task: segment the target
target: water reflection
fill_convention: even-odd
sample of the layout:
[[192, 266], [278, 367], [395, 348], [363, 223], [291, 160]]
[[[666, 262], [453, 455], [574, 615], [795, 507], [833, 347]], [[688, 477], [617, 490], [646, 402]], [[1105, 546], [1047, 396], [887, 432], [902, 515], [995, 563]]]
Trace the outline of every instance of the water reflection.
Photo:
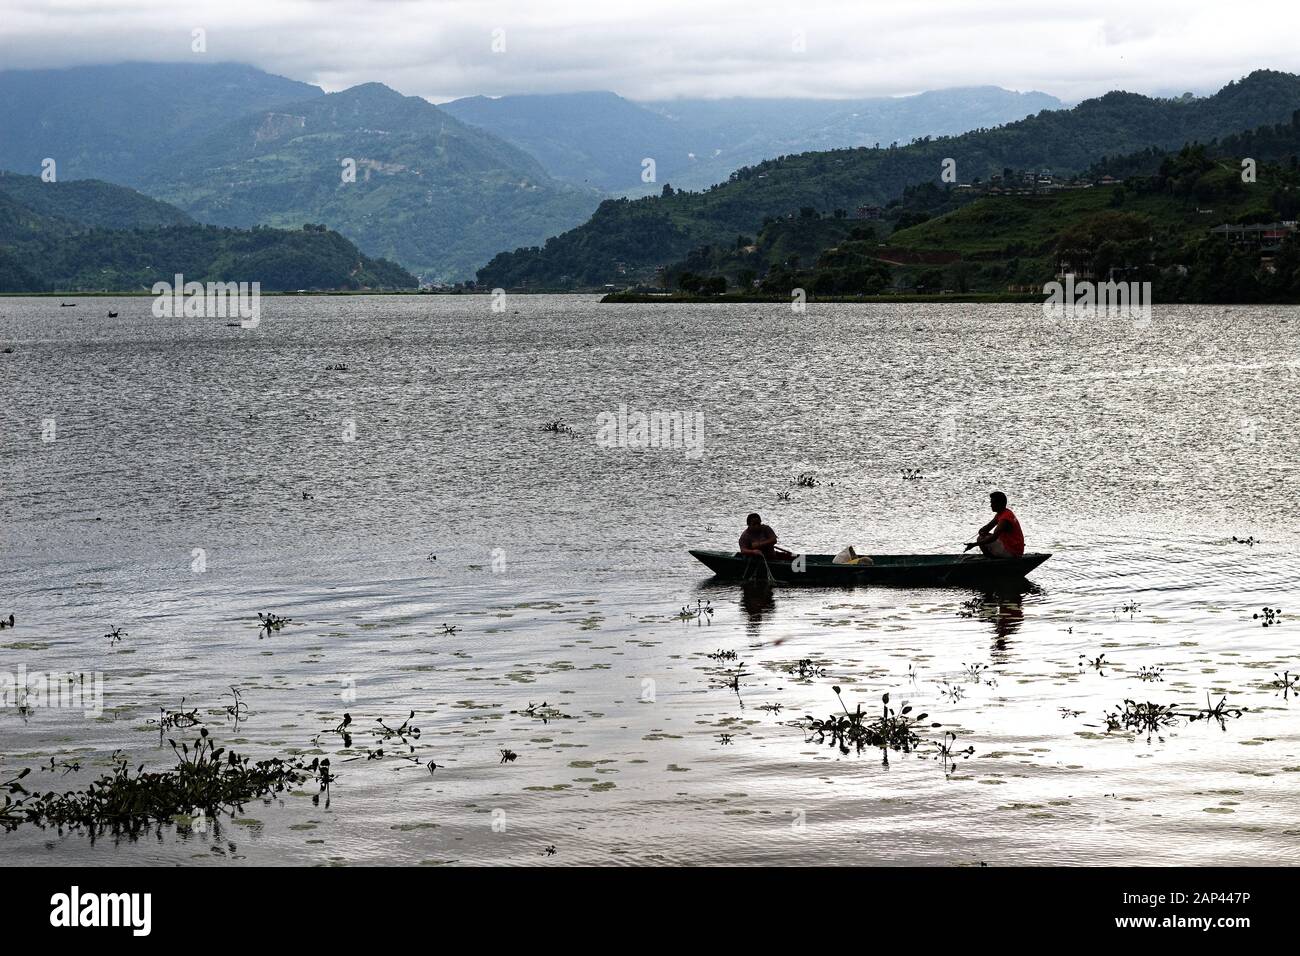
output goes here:
[[743, 584], [740, 605], [746, 617], [746, 630], [751, 637], [757, 636], [758, 630], [764, 620], [774, 614], [776, 607], [773, 587], [770, 583], [761, 581], [750, 581]]

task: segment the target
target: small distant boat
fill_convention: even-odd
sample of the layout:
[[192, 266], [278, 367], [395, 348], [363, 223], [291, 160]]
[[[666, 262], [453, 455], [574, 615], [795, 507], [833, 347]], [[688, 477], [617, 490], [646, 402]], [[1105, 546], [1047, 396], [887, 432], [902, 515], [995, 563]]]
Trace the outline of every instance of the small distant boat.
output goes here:
[[120, 314], [117, 312], [110, 311], [107, 313], [107, 317], [112, 318], [116, 318]]
[[76, 307], [78, 303], [65, 303], [61, 302], [59, 307]]
[[1016, 558], [988, 558], [981, 555], [952, 554], [930, 555], [870, 555], [871, 564], [834, 564], [831, 554], [806, 554], [793, 561], [766, 560], [733, 552], [691, 549], [690, 554], [725, 580], [769, 580], [787, 584], [813, 586], [897, 585], [904, 586], [980, 586], [1020, 580], [1052, 556], [1045, 553], [1028, 553]]

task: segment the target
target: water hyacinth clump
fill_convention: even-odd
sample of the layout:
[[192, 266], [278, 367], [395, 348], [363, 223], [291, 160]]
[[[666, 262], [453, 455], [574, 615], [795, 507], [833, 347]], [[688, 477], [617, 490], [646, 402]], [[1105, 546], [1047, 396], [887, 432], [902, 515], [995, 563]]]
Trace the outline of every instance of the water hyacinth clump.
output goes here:
[[833, 690], [844, 709], [843, 714], [832, 714], [823, 720], [806, 715], [801, 724], [810, 739], [816, 735], [818, 742], [829, 741], [829, 745], [838, 747], [843, 755], [871, 747], [885, 751], [892, 750], [911, 753], [923, 740], [916, 731], [929, 716], [924, 713], [911, 716], [912, 707], [906, 704], [897, 712], [889, 705], [890, 695], [883, 693], [881, 710], [876, 716], [862, 710], [861, 703], [850, 713], [840, 696], [841, 687], [834, 685]]
[[216, 746], [206, 729], [201, 729], [192, 746], [168, 740], [178, 760], [176, 767], [158, 772], [146, 772], [142, 765], [133, 771], [124, 755], [116, 751], [112, 770], [84, 789], [32, 794], [20, 783], [28, 774], [27, 770], [0, 784], [4, 795], [0, 810], [0, 826], [11, 831], [26, 822], [44, 828], [85, 830], [93, 834], [107, 832], [135, 835], [150, 825], [201, 812], [211, 816], [239, 811], [246, 802], [282, 792], [314, 778], [319, 784], [319, 792], [311, 798], [317, 804], [323, 794], [329, 806], [329, 786], [334, 779], [328, 759], [275, 758], [254, 762], [249, 758]]

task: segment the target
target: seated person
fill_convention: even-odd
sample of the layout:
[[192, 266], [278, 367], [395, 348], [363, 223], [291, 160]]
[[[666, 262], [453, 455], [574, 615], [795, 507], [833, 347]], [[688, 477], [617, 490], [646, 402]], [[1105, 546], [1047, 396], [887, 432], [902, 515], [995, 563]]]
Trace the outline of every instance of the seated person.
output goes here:
[[1007, 496], [999, 491], [990, 492], [990, 505], [995, 514], [994, 518], [980, 528], [975, 542], [966, 545], [965, 551], [978, 546], [985, 556], [996, 558], [1018, 557], [1023, 555], [1025, 547], [1022, 529], [1015, 515], [1007, 506]]
[[739, 537], [739, 550], [742, 555], [759, 556], [769, 559], [786, 561], [796, 557], [792, 552], [776, 547], [777, 537], [773, 529], [761, 522], [760, 516], [756, 513], [752, 513], [747, 516], [747, 527]]

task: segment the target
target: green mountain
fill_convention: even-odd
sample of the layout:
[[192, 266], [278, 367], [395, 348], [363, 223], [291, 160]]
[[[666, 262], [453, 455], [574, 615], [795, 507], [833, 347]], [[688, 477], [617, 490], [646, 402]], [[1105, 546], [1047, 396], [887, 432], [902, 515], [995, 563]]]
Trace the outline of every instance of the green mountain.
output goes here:
[[[1300, 241], [1277, 222], [1294, 222], [1300, 209], [1300, 115], [1296, 122], [1235, 135], [1212, 146], [1196, 145], [1160, 157], [1149, 175], [1131, 177], [1119, 184], [1106, 180], [1055, 184], [1044, 191], [990, 186], [982, 195], [936, 189], [929, 183], [910, 189], [894, 221], [904, 227], [887, 234], [889, 220], [873, 223], [815, 216], [770, 220], [753, 241], [740, 236], [732, 247], [701, 246], [665, 271], [665, 285], [693, 294], [753, 290], [755, 279], [761, 292], [785, 298], [797, 287], [816, 295], [854, 295], [883, 293], [997, 293], [1038, 290], [1064, 271], [1085, 279], [1150, 282], [1156, 302], [1300, 302]], [[1261, 235], [1231, 239], [1214, 230], [1227, 225], [1271, 224]], [[1241, 157], [1224, 149], [1254, 144], [1255, 181], [1243, 181]], [[1151, 158], [1150, 150], [1099, 165], [1124, 165]]]
[[[609, 92], [470, 97], [442, 104], [443, 111], [514, 143], [537, 158], [554, 178], [635, 197], [658, 191], [664, 181], [679, 187], [702, 188], [726, 179], [732, 171], [775, 155], [809, 150], [905, 141], [921, 135], [953, 134], [1019, 119], [1043, 109], [1060, 109], [1061, 101], [1042, 93], [1017, 93], [990, 86], [932, 91], [911, 96], [845, 100], [733, 98], [636, 103]], [[655, 159], [656, 183], [646, 184], [642, 179], [644, 158]]]
[[1206, 98], [1156, 99], [1117, 91], [1067, 110], [1047, 111], [1002, 127], [935, 139], [926, 138], [903, 147], [846, 149], [779, 157], [733, 173], [729, 181], [701, 192], [676, 191], [665, 185], [662, 196], [604, 201], [589, 222], [540, 246], [501, 253], [478, 273], [481, 285], [541, 288], [582, 287], [629, 280], [653, 281], [656, 267], [667, 267], [701, 245], [731, 245], [737, 234], [757, 232], [765, 218], [798, 216], [805, 209], [821, 214], [854, 210], [860, 205], [883, 205], [903, 194], [906, 187], [927, 181], [939, 183], [944, 159], [955, 159], [957, 180], [968, 183], [1014, 169], [1050, 170], [1058, 174], [1086, 169], [1105, 154], [1128, 153], [1150, 147], [1174, 150], [1189, 142], [1206, 142], [1247, 127], [1286, 121], [1300, 104], [1300, 76], [1260, 70]]
[[[160, 170], [151, 191], [204, 221], [231, 226], [289, 226], [306, 221], [327, 221], [369, 253], [394, 259], [433, 279], [466, 278], [498, 248], [504, 235], [535, 242], [582, 220], [595, 205], [596, 196], [553, 182], [537, 162], [514, 146], [450, 117], [423, 99], [403, 96], [380, 84], [368, 84], [243, 118], [213, 131]], [[343, 160], [355, 160], [356, 182], [343, 181]]]
[[[37, 174], [43, 157], [55, 158], [60, 180], [99, 178], [127, 185], [174, 204], [198, 220], [231, 227], [266, 225], [297, 228], [304, 222], [327, 222], [370, 255], [393, 258], [433, 279], [467, 278], [504, 245], [534, 244], [584, 221], [598, 203], [597, 193], [557, 182], [532, 158], [518, 148], [450, 116], [424, 100], [401, 95], [376, 83], [329, 95], [314, 87], [232, 64], [130, 64], [62, 70], [0, 72], [0, 166]], [[340, 162], [349, 157], [357, 161], [357, 182], [344, 184]]]
[[200, 64], [125, 63], [52, 70], [0, 70], [0, 168], [36, 174], [46, 156], [56, 160], [58, 177], [65, 180], [100, 179], [133, 186], [146, 192], [156, 169], [213, 128], [243, 114], [324, 95], [318, 88], [237, 64]]
[[0, 170], [0, 241], [19, 238], [22, 231], [30, 232], [32, 236], [57, 232], [65, 234], [90, 228], [145, 229], [174, 225], [193, 225], [194, 219], [172, 206], [127, 188], [96, 180], [44, 182], [37, 176], [23, 175]]
[[245, 231], [199, 225], [177, 209], [129, 189], [97, 181], [43, 182], [37, 178], [0, 171], [0, 292], [83, 291], [142, 291], [181, 272], [189, 281], [260, 282], [265, 291], [316, 289], [414, 288], [416, 278], [390, 261], [363, 256], [350, 241], [320, 225], [308, 225], [294, 231], [260, 227]]

